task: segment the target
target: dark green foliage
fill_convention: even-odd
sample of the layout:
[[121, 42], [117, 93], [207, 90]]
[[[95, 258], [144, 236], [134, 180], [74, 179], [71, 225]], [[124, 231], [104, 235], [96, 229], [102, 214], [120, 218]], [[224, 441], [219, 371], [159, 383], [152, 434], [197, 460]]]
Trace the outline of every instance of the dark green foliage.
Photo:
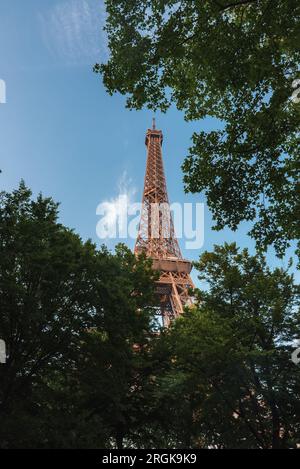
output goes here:
[[[293, 285], [293, 279], [281, 269], [269, 270], [263, 258], [250, 256], [246, 250], [239, 251], [236, 245], [226, 245], [215, 248], [213, 253], [204, 253], [196, 266], [209, 285], [209, 291], [197, 291], [198, 306], [175, 323], [167, 338], [172, 356], [172, 366], [167, 376], [169, 384], [178, 381], [175, 392], [179, 403], [185, 399], [190, 406], [191, 414], [187, 415], [184, 407], [178, 420], [189, 425], [191, 447], [244, 448], [295, 448], [300, 438], [300, 393], [300, 368], [290, 361], [294, 342], [300, 335], [299, 289]], [[162, 388], [167, 377], [163, 377]]]
[[155, 276], [151, 268], [151, 262], [142, 257], [138, 259], [124, 246], [119, 245], [114, 256], [103, 247], [99, 252], [91, 242], [83, 243], [80, 238], [57, 221], [57, 205], [50, 199], [45, 199], [39, 196], [35, 202], [31, 198], [31, 193], [22, 182], [19, 189], [11, 194], [2, 193], [0, 204], [0, 337], [7, 342], [8, 362], [0, 367], [0, 412], [1, 418], [0, 447], [57, 447], [100, 446], [114, 444], [117, 430], [124, 422], [129, 411], [126, 407], [131, 388], [135, 386], [139, 368], [143, 362], [143, 354], [134, 352], [133, 345], [145, 346], [152, 333], [154, 317], [152, 308]]
[[22, 182], [17, 192], [1, 194], [0, 206], [0, 337], [7, 342], [8, 362], [0, 365], [0, 448], [209, 448], [293, 448], [300, 441], [300, 368], [290, 361], [294, 340], [300, 338], [299, 291], [290, 275], [280, 269], [270, 270], [262, 256], [253, 257], [233, 245], [218, 246], [212, 253], [204, 253], [197, 264], [201, 279], [208, 282], [209, 290], [195, 292], [196, 304], [169, 329], [156, 334], [154, 282], [157, 276], [152, 270], [150, 261], [143, 257], [137, 258], [124, 246], [119, 245], [113, 255], [103, 246], [99, 251], [91, 242], [83, 243], [80, 238], [57, 221], [57, 204], [40, 196], [34, 202], [29, 191]]
[[251, 232], [261, 250], [273, 244], [280, 256], [293, 239], [299, 242], [300, 196], [299, 138], [300, 104], [291, 100], [294, 80], [299, 78], [300, 5], [298, 0], [208, 0], [204, 1], [146, 0], [106, 0], [108, 17], [106, 26], [111, 54], [108, 63], [95, 66], [95, 71], [102, 73], [105, 86], [109, 93], [120, 92], [128, 97], [128, 106], [139, 109], [146, 105], [150, 108], [165, 110], [173, 103], [184, 112], [186, 120], [198, 120], [210, 116], [220, 119], [220, 129], [210, 132], [201, 132], [193, 134], [193, 145], [183, 165], [185, 188], [191, 192], [204, 191], [218, 229], [228, 226], [234, 230], [242, 220], [253, 221]]

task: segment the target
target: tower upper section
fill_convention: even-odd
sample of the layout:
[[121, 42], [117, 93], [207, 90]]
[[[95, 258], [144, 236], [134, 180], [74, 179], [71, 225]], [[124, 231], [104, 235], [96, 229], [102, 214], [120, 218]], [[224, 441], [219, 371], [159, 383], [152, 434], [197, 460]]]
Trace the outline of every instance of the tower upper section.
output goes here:
[[171, 215], [162, 156], [162, 148], [163, 136], [162, 131], [156, 129], [155, 120], [153, 120], [152, 129], [147, 130], [145, 142], [147, 149], [147, 160], [142, 205], [142, 211], [138, 237], [135, 248], [136, 253], [143, 251], [150, 257], [159, 259], [174, 258], [180, 259], [182, 258], [179, 246], [175, 234], [173, 220]]

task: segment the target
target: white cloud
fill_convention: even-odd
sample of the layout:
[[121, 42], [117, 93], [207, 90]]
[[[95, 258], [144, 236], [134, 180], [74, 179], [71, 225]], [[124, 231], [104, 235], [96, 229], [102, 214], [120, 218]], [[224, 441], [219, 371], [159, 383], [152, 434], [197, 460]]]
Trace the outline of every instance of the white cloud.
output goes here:
[[38, 17], [45, 45], [56, 59], [68, 65], [73, 65], [92, 64], [97, 61], [102, 61], [106, 59], [108, 54], [107, 43], [107, 38], [103, 28], [105, 23], [106, 15], [105, 8], [103, 0], [65, 0], [53, 6], [44, 13], [40, 13]]
[[98, 223], [96, 228], [97, 234], [100, 239], [109, 238], [127, 238], [128, 207], [134, 203], [134, 197], [137, 191], [135, 187], [132, 186], [132, 180], [128, 176], [126, 171], [124, 171], [118, 183], [118, 195], [115, 197], [105, 201], [99, 204], [96, 211], [97, 214], [102, 216], [101, 220]]

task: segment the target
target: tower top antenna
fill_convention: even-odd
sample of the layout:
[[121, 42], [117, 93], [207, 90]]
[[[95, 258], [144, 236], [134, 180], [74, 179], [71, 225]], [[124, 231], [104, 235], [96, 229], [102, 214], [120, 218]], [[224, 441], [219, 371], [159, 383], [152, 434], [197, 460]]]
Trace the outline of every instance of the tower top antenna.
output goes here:
[[153, 117], [152, 122], [152, 130], [156, 130], [156, 121], [155, 117]]

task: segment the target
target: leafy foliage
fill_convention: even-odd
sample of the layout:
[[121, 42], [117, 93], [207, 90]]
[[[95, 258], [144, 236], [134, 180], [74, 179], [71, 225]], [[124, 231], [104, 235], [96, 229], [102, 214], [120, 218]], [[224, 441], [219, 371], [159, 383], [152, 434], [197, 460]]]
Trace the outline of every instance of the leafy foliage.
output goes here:
[[197, 120], [209, 116], [219, 120], [218, 130], [194, 133], [192, 146], [183, 166], [185, 189], [192, 192], [204, 191], [218, 229], [228, 226], [234, 230], [242, 220], [253, 221], [251, 232], [261, 250], [273, 244], [281, 256], [292, 240], [299, 240], [299, 137], [300, 105], [291, 100], [294, 80], [299, 77], [300, 6], [298, 0], [208, 0], [204, 1], [146, 0], [106, 0], [108, 16], [106, 28], [109, 40], [110, 58], [106, 64], [96, 64], [95, 71], [100, 72], [109, 93], [119, 92], [128, 96], [127, 105], [138, 110], [145, 105], [152, 109], [166, 110], [173, 103], [184, 112], [186, 120]]
[[[171, 382], [181, 376], [181, 387], [175, 390], [178, 401], [181, 395], [189, 404], [191, 412], [188, 417], [191, 447], [242, 448], [295, 448], [300, 436], [299, 411], [300, 369], [291, 362], [293, 343], [300, 333], [299, 290], [293, 283], [293, 279], [281, 269], [269, 270], [263, 258], [249, 256], [247, 249], [240, 252], [235, 245], [216, 246], [214, 252], [203, 254], [196, 266], [209, 285], [209, 291], [197, 291], [198, 306], [176, 322], [167, 339], [172, 356], [172, 366], [168, 375]], [[180, 420], [185, 421], [185, 413], [181, 413]]]
[[[80, 238], [57, 221], [58, 207], [51, 199], [38, 196], [36, 201], [32, 200], [30, 191], [22, 182], [19, 188], [11, 194], [2, 192], [0, 204], [0, 337], [6, 341], [8, 356], [7, 363], [0, 368], [0, 383], [1, 447], [25, 447], [34, 444], [41, 447], [86, 446], [113, 444], [119, 424], [125, 419], [127, 399], [133, 387], [142, 356], [134, 351], [133, 346], [138, 343], [142, 347], [147, 343], [154, 327], [154, 282], [156, 275], [152, 270], [150, 261], [141, 256], [138, 260], [125, 246], [119, 245], [114, 256], [104, 247], [98, 251], [90, 241], [83, 243]], [[98, 432], [94, 434], [95, 421], [103, 423]]]
[[246, 250], [241, 251], [234, 245], [217, 246], [213, 252], [203, 254], [196, 266], [209, 288], [195, 291], [196, 304], [168, 329], [157, 332], [155, 317], [155, 282], [157, 275], [152, 269], [151, 262], [142, 256], [136, 258], [125, 246], [119, 245], [113, 255], [104, 246], [99, 250], [90, 242], [83, 243], [78, 236], [58, 222], [58, 208], [52, 199], [40, 196], [34, 201], [29, 190], [22, 182], [19, 189], [10, 194], [2, 192], [0, 205], [0, 337], [6, 341], [9, 359], [0, 368], [0, 448], [11, 448], [293, 448], [299, 441], [300, 368], [290, 361], [294, 340], [300, 338], [299, 289], [289, 274], [281, 269], [270, 270], [262, 256], [251, 257]]

